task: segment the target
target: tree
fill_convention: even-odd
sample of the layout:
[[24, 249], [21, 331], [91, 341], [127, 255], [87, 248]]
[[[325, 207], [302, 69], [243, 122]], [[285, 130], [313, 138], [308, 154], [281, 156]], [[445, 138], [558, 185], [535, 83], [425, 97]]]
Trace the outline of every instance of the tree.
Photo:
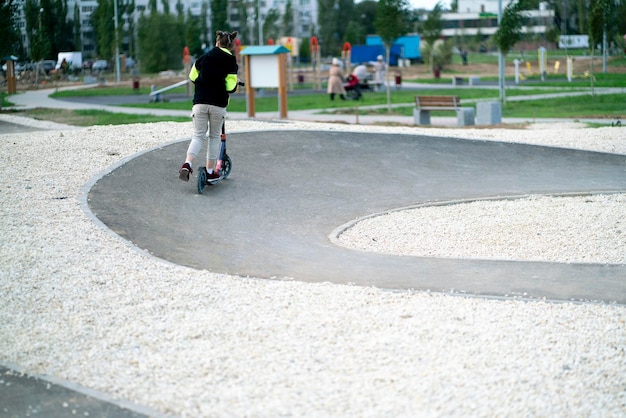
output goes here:
[[318, 0], [318, 27], [319, 41], [322, 54], [331, 55], [339, 55], [342, 49], [343, 44], [345, 41], [345, 35], [347, 27], [347, 23], [353, 19], [354, 13], [354, 4], [353, 0]]
[[294, 16], [292, 4], [292, 0], [287, 0], [283, 17], [282, 22], [282, 36], [293, 36], [294, 32]]
[[98, 3], [91, 17], [93, 27], [96, 40], [96, 54], [100, 59], [111, 60], [114, 54], [114, 24], [113, 20], [114, 14], [114, 6], [111, 0], [98, 0]]
[[135, 0], [126, 0], [122, 5], [121, 9], [122, 13], [122, 16], [126, 15], [127, 19], [127, 28], [126, 35], [128, 40], [128, 44], [124, 50], [129, 56], [133, 56], [134, 54], [137, 59], [136, 34], [136, 30], [135, 13], [136, 7]]
[[435, 42], [440, 39], [443, 27], [442, 23], [443, 5], [439, 1], [428, 15], [422, 26], [422, 33], [424, 41], [427, 43], [428, 51], [428, 61], [430, 66], [431, 74], [434, 70], [434, 64]]
[[503, 54], [507, 55], [514, 45], [521, 40], [522, 34], [521, 30], [523, 22], [523, 17], [522, 12], [523, 8], [522, 1], [516, 1], [514, 0], [507, 5], [503, 11], [499, 26], [493, 38], [495, 43]]
[[[408, 28], [408, 23], [407, 19], [408, 13], [408, 0], [379, 0], [376, 21], [376, 29], [384, 44], [386, 57], [385, 61], [387, 70], [389, 68], [391, 46], [396, 39], [406, 33]], [[387, 82], [386, 85], [388, 112], [391, 112], [390, 83]], [[389, 70], [386, 75], [389, 76]]]
[[590, 73], [591, 92], [594, 96], [594, 65], [593, 67], [595, 46], [601, 43], [603, 44], [603, 52], [606, 52], [606, 40], [611, 38], [611, 35], [617, 27], [617, 23], [614, 18], [617, 7], [615, 0], [596, 0], [591, 6], [589, 13], [588, 24], [589, 43], [591, 50]]
[[181, 24], [175, 16], [163, 13], [152, 13], [148, 16], [142, 16], [139, 21], [138, 28], [138, 38], [139, 46], [142, 52], [142, 69], [149, 72], [156, 72], [171, 69], [181, 69], [183, 65], [182, 62], [182, 52], [185, 45], [184, 30], [184, 23]]
[[67, 19], [69, 9], [68, 8], [68, 0], [56, 0], [54, 4], [54, 10], [55, 20], [52, 25], [53, 31], [53, 38], [52, 51], [55, 56], [60, 52], [77, 50], [73, 41], [74, 39], [73, 32], [74, 34], [73, 21]]
[[362, 28], [358, 23], [354, 21], [350, 21], [347, 26], [345, 36], [345, 41], [346, 41], [353, 45], [363, 44], [365, 39], [365, 34]]
[[378, 5], [374, 0], [365, 0], [356, 4], [354, 10], [354, 17], [352, 21], [358, 24], [361, 29], [361, 33], [363, 34], [363, 38], [357, 43], [365, 43], [366, 35], [371, 35], [376, 33], [376, 28], [375, 24]]
[[185, 45], [188, 47], [191, 54], [196, 56], [200, 56], [203, 52], [202, 47], [201, 32], [200, 23], [197, 18], [192, 15], [189, 8], [186, 15], [186, 21], [183, 25], [185, 29]]
[[177, 2], [175, 6], [176, 12], [178, 17], [181, 22], [184, 22], [185, 18], [185, 13], [184, 6], [181, 0], [177, 0]]
[[[623, 43], [624, 38], [623, 37], [626, 33], [626, 18], [622, 18], [617, 20], [617, 35], [621, 38]], [[622, 17], [626, 16], [626, 0], [619, 0], [616, 6], [617, 11], [614, 16], [622, 16]], [[624, 51], [622, 48], [622, 54]]]
[[253, 44], [253, 35], [250, 31], [248, 23], [248, 7], [245, 1], [241, 1], [238, 5], [238, 9], [240, 26], [240, 35], [239, 35], [241, 39], [244, 44]]
[[[584, 0], [578, 0], [577, 5], [578, 28], [580, 32], [580, 33], [584, 33], [586, 31], [585, 27], [587, 22], [585, 20], [587, 14], [587, 10], [586, 3]], [[596, 6], [598, 3], [598, 1], [595, 1]]]
[[73, 30], [73, 38], [74, 42], [75, 50], [82, 50], [81, 26], [80, 19], [80, 12], [79, 3], [75, 3], [74, 9]]
[[310, 42], [310, 38], [303, 38], [300, 43], [299, 49], [299, 53], [298, 55], [301, 62], [309, 62], [311, 57]]
[[45, 3], [40, 3], [36, 0], [27, 0], [24, 6], [24, 10], [26, 23], [26, 29], [31, 51], [30, 52], [32, 60], [36, 61], [40, 61], [50, 54], [50, 43], [46, 28], [42, 21], [42, 16], [45, 9], [39, 6]]
[[[227, 31], [231, 30], [228, 24], [228, 18], [227, 14], [228, 6], [228, 0], [213, 0], [210, 2], [211, 12], [211, 23], [212, 31], [215, 32], [218, 30]], [[211, 36], [215, 35], [212, 32]]]
[[501, 55], [500, 62], [500, 74], [499, 78], [500, 88], [500, 99], [503, 104], [505, 101], [505, 89], [503, 65], [506, 56], [516, 43], [521, 40], [522, 32], [523, 15], [524, 5], [522, 0], [518, 1], [512, 0], [505, 8], [500, 19], [499, 26], [493, 37], [493, 41], [498, 47]]
[[170, 14], [170, 8], [169, 1], [167, 0], [161, 0], [161, 2], [163, 9], [163, 14], [168, 15]]
[[211, 38], [210, 29], [207, 23], [208, 21], [208, 15], [209, 5], [205, 0], [202, 5], [200, 17], [200, 21], [201, 41], [208, 46], [211, 42], [210, 43]]
[[0, 0], [0, 19], [3, 23], [0, 27], [0, 57], [2, 57], [17, 53], [20, 49], [20, 33], [17, 24], [18, 10], [17, 3], [13, 0]]
[[274, 8], [269, 10], [267, 15], [263, 24], [263, 32], [266, 39], [276, 39], [282, 34], [279, 31], [279, 27], [278, 23], [280, 19], [280, 14], [278, 10]]

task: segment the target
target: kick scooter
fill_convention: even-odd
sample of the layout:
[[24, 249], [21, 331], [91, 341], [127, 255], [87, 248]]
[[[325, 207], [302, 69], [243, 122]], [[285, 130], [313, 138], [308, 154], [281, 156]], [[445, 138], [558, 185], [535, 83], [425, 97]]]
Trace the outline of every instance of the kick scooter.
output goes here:
[[[199, 167], [197, 179], [197, 189], [199, 194], [202, 194], [206, 186], [215, 184], [222, 180], [226, 179], [229, 175], [232, 167], [232, 162], [226, 151], [226, 143], [225, 120], [222, 126], [222, 128], [220, 148], [214, 172], [218, 173], [219, 177], [215, 179], [207, 179], [207, 171], [205, 167]], [[245, 86], [245, 82], [238, 81], [236, 86]]]
[[219, 178], [213, 179], [207, 179], [207, 171], [205, 167], [199, 167], [197, 178], [197, 189], [199, 194], [202, 194], [206, 186], [215, 184], [229, 176], [232, 166], [232, 162], [226, 151], [226, 143], [225, 122], [222, 126], [221, 143], [217, 161], [214, 170], [219, 176]]

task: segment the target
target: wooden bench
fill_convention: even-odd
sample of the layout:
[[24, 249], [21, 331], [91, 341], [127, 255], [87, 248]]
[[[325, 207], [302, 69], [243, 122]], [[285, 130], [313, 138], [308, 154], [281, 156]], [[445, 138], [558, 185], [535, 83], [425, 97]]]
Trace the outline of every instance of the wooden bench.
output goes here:
[[462, 108], [460, 98], [457, 96], [416, 96], [415, 99], [416, 105], [416, 109], [414, 109], [414, 122], [418, 125], [430, 125], [430, 110], [451, 110], [457, 112], [457, 125], [460, 126], [474, 125], [474, 108]]

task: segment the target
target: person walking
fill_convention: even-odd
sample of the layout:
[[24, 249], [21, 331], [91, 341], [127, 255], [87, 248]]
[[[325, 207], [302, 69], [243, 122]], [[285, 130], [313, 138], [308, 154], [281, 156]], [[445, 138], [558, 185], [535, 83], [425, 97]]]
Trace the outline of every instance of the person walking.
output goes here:
[[377, 55], [377, 60], [374, 66], [376, 77], [376, 82], [381, 84], [381, 86], [385, 86], [386, 70], [386, 65], [383, 59], [383, 55]]
[[330, 96], [331, 101], [333, 101], [337, 93], [341, 99], [341, 100], [345, 100], [345, 96], [346, 92], [343, 84], [344, 82], [344, 77], [343, 72], [340, 66], [340, 62], [337, 58], [333, 58], [332, 63], [329, 70], [329, 76], [328, 81], [327, 92]]
[[209, 134], [206, 167], [208, 180], [219, 178], [219, 174], [214, 170], [220, 146], [220, 138], [230, 94], [236, 91], [238, 83], [238, 65], [235, 57], [232, 52], [238, 32], [216, 31], [216, 46], [195, 61], [189, 74], [189, 79], [194, 83], [195, 87], [191, 117], [193, 122], [193, 135], [186, 154], [186, 159], [179, 171], [179, 178], [184, 181], [189, 181], [190, 174], [193, 173], [192, 166], [206, 140], [207, 130]]

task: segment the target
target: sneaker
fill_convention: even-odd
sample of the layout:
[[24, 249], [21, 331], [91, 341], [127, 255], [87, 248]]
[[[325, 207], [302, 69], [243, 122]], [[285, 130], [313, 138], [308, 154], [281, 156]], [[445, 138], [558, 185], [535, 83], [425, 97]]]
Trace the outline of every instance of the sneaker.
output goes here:
[[220, 178], [220, 176], [216, 170], [213, 170], [213, 172], [209, 174], [207, 171], [207, 180], [212, 181], [212, 180], [216, 180]]
[[185, 162], [179, 171], [179, 179], [185, 181], [189, 181], [190, 174], [194, 172], [189, 164], [189, 163]]

